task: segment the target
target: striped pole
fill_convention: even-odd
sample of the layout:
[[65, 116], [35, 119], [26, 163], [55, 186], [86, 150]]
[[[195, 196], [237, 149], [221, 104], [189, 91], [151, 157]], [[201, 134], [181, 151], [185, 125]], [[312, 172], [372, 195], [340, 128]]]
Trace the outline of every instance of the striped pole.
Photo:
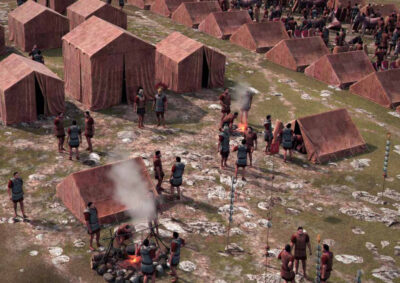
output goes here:
[[317, 236], [317, 241], [316, 256], [316, 274], [315, 283], [320, 283], [320, 279], [321, 273], [320, 275], [321, 265], [320, 266], [321, 262], [322, 251], [320, 243], [321, 241], [321, 237], [319, 233]]
[[227, 240], [227, 251], [229, 251], [230, 234], [231, 224], [233, 221], [234, 206], [235, 194], [235, 189], [234, 185], [236, 182], [236, 178], [232, 177], [231, 189], [230, 202], [229, 219], [228, 229]]
[[356, 277], [354, 282], [357, 283], [361, 283], [361, 278], [362, 272], [363, 271], [359, 270], [358, 269]]
[[382, 200], [384, 196], [385, 184], [385, 183], [387, 176], [388, 163], [389, 159], [390, 150], [391, 140], [390, 142], [391, 137], [391, 133], [387, 133], [387, 137], [385, 150], [385, 154], [383, 168], [383, 175], [382, 192]]

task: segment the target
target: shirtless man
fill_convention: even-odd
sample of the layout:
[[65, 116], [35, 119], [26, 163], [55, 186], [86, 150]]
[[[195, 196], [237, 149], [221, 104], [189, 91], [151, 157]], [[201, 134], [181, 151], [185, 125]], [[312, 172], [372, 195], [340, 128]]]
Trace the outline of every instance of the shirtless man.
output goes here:
[[310, 242], [310, 239], [307, 233], [302, 230], [304, 229], [300, 226], [295, 234], [292, 235], [291, 240], [291, 244], [290, 244], [292, 248], [295, 247], [294, 253], [295, 265], [295, 273], [298, 274], [299, 260], [301, 260], [303, 269], [304, 278], [308, 279], [307, 278], [306, 267], [307, 256], [306, 249], [308, 246], [310, 257], [312, 254], [311, 246]]
[[295, 282], [295, 274], [293, 271], [293, 266], [294, 258], [292, 254], [291, 253], [291, 247], [288, 243], [283, 250], [282, 250], [278, 256], [278, 259], [282, 261], [281, 270], [281, 278], [287, 283], [291, 283]]
[[93, 138], [95, 129], [94, 126], [94, 120], [91, 116], [89, 111], [86, 111], [85, 114], [85, 130], [84, 134], [86, 138], [88, 146], [86, 149], [87, 151], [91, 152], [93, 151], [91, 138], [92, 139]]
[[164, 190], [162, 187], [162, 184], [164, 176], [165, 175], [162, 168], [161, 153], [160, 151], [156, 151], [154, 156], [153, 159], [154, 170], [155, 178], [157, 181], [156, 189], [158, 193], [162, 193], [160, 192]]
[[321, 259], [321, 267], [320, 274], [321, 283], [326, 283], [329, 278], [332, 270], [333, 262], [333, 253], [329, 251], [329, 246], [326, 244], [324, 244], [323, 247], [323, 253]]
[[228, 115], [231, 111], [231, 96], [227, 87], [224, 92], [220, 95], [219, 100], [219, 102], [222, 108], [221, 111], [222, 114], [221, 121], [226, 117], [224, 116]]
[[62, 112], [60, 112], [57, 116], [54, 121], [54, 133], [57, 138], [58, 142], [58, 150], [60, 153], [64, 151], [65, 151], [64, 146], [65, 135], [65, 131], [63, 122], [63, 118], [64, 116]]
[[246, 141], [246, 145], [247, 153], [249, 157], [250, 165], [251, 168], [252, 166], [252, 155], [253, 151], [257, 149], [257, 134], [254, 132], [253, 131], [252, 127], [248, 127], [246, 132], [244, 133], [244, 137]]

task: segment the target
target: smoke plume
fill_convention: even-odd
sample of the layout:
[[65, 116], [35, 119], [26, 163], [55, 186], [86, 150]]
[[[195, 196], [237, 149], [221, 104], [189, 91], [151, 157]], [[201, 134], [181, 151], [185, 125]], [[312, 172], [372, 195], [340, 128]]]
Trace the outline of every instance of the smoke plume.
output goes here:
[[245, 96], [246, 92], [249, 91], [253, 93], [253, 94], [257, 94], [259, 92], [248, 84], [246, 83], [239, 83], [237, 84], [231, 88], [230, 92], [234, 100], [233, 105], [235, 110], [236, 109], [240, 109], [243, 107], [247, 100]]
[[130, 217], [134, 220], [146, 220], [154, 215], [155, 211], [155, 206], [153, 196], [148, 189], [146, 180], [144, 180], [140, 173], [140, 168], [133, 161], [131, 162], [116, 163], [111, 169], [108, 177], [114, 182], [115, 188], [115, 192], [114, 199], [127, 207]]

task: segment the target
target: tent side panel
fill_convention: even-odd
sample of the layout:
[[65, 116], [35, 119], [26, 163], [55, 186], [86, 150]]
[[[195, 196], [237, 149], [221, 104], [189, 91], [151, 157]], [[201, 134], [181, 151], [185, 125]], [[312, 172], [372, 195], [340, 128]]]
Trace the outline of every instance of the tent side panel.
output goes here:
[[196, 91], [202, 88], [203, 61], [203, 48], [200, 49], [193, 53], [178, 64], [178, 88], [176, 92], [180, 93]]
[[186, 26], [190, 28], [192, 28], [194, 24], [192, 19], [183, 2], [172, 14], [171, 18], [173, 22], [179, 23]]
[[81, 80], [81, 73], [80, 50], [76, 48], [68, 42], [64, 40], [63, 43], [64, 72], [65, 90], [66, 95], [82, 103], [82, 96], [81, 87], [82, 89]]
[[9, 40], [13, 42], [16, 46], [24, 51], [31, 51], [26, 47], [25, 38], [25, 29], [24, 25], [14, 18], [12, 14], [10, 13], [9, 12], [8, 16]]
[[277, 64], [297, 72], [297, 66], [296, 62], [294, 58], [290, 52], [284, 40], [283, 40], [273, 48], [266, 53], [266, 58], [271, 61]]
[[230, 41], [240, 46], [252, 51], [256, 51], [257, 47], [256, 43], [254, 39], [248, 29], [246, 24], [240, 27], [236, 32], [234, 32], [230, 38]]
[[150, 10], [155, 13], [166, 17], [170, 17], [171, 16], [171, 12], [168, 7], [166, 3], [166, 0], [156, 0], [154, 4], [151, 6]]
[[225, 67], [226, 59], [225, 55], [222, 54], [214, 50], [204, 46], [204, 50], [209, 70], [209, 73], [208, 88], [215, 88], [222, 87], [224, 86], [225, 76]]
[[161, 53], [156, 51], [156, 57], [155, 61], [156, 71], [155, 70], [156, 83], [160, 83], [160, 82], [168, 86], [168, 90], [169, 89], [173, 91], [178, 91], [178, 63]]
[[217, 38], [222, 39], [224, 35], [221, 29], [217, 23], [213, 14], [209, 14], [206, 19], [199, 24], [198, 30], [202, 32], [206, 33]]
[[342, 84], [341, 83], [332, 67], [332, 66], [327, 58], [327, 56], [325, 56], [320, 59], [309, 66], [304, 70], [305, 75], [312, 77], [319, 81], [324, 82], [330, 85], [333, 85], [338, 87]]
[[5, 31], [4, 27], [0, 25], [0, 55], [2, 55], [5, 51], [6, 47], [5, 46]]
[[382, 86], [375, 73], [369, 75], [360, 81], [350, 86], [350, 92], [357, 95], [361, 96], [383, 106], [387, 108], [391, 108], [391, 102], [387, 95], [385, 90]]
[[94, 15], [92, 16], [96, 16], [106, 21], [125, 29], [127, 28], [127, 14], [126, 14], [120, 10], [112, 6], [106, 5], [105, 5], [92, 14]]
[[65, 108], [64, 85], [64, 81], [50, 77], [42, 74], [36, 71], [35, 76], [40, 87], [45, 100], [45, 115], [49, 116], [56, 115], [60, 112], [64, 112]]
[[77, 26], [83, 22], [85, 21], [85, 17], [72, 10], [67, 8], [67, 16], [69, 20], [69, 29], [72, 30]]

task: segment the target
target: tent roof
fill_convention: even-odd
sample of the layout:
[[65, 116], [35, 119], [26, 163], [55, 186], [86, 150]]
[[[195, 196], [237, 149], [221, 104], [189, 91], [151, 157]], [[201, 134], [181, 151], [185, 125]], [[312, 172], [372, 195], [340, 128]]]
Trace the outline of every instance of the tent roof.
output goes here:
[[58, 80], [62, 80], [58, 76], [45, 66], [44, 64], [36, 62], [28, 58], [16, 54], [12, 54], [0, 62], [0, 89], [5, 90], [17, 83], [22, 79], [29, 75], [33, 72], [38, 72]]
[[280, 21], [277, 22], [269, 21], [268, 22], [256, 23], [248, 23], [244, 25], [246, 27], [258, 46], [272, 46], [276, 45], [277, 41], [284, 39], [288, 39], [289, 37], [285, 29], [284, 24]]
[[310, 37], [295, 39], [288, 39], [284, 41], [289, 50], [291, 54], [294, 58], [298, 66], [308, 65], [317, 60], [322, 56], [329, 53], [329, 51], [325, 45], [322, 39], [318, 36], [319, 37]]
[[204, 45], [190, 38], [189, 38], [178, 32], [173, 32], [166, 38], [160, 42], [156, 46], [158, 52], [174, 60], [175, 61], [179, 62], [186, 58], [204, 46]]
[[387, 95], [392, 102], [393, 103], [400, 103], [400, 89], [398, 84], [400, 80], [400, 69], [392, 69], [394, 70], [390, 70], [379, 72], [378, 72], [371, 74], [377, 76], [378, 79]]
[[99, 18], [95, 16], [93, 16], [75, 28], [63, 37], [63, 41], [64, 40], [77, 47], [90, 56], [95, 54], [110, 43], [119, 37], [124, 34], [134, 37], [141, 41], [143, 41], [142, 39], [138, 39], [137, 37], [123, 29]]
[[35, 2], [30, 0], [29, 0], [9, 13], [9, 16], [11, 16], [21, 23], [26, 23], [30, 21], [42, 13], [46, 11], [48, 11], [52, 13], [58, 14], [57, 12]]
[[309, 159], [316, 162], [323, 162], [345, 156], [349, 154], [362, 152], [365, 148], [366, 144], [346, 109], [338, 109], [336, 110], [330, 111], [314, 115], [303, 117], [296, 120], [300, 127], [301, 131], [306, 147]]
[[214, 17], [217, 24], [223, 31], [223, 33], [227, 33], [228, 32], [232, 33], [238, 29], [241, 25], [248, 22], [252, 22], [250, 17], [247, 11], [231, 11], [229, 12], [218, 12], [212, 13], [213, 17]]
[[188, 12], [193, 21], [193, 22], [198, 23], [204, 19], [209, 13], [213, 12], [217, 12], [221, 11], [221, 9], [217, 1], [203, 1], [201, 2], [184, 2], [179, 6], [184, 6]]
[[79, 0], [73, 4], [69, 6], [68, 5], [68, 10], [72, 11], [86, 17], [92, 14], [99, 9], [108, 4], [105, 3], [105, 2], [97, 0]]

